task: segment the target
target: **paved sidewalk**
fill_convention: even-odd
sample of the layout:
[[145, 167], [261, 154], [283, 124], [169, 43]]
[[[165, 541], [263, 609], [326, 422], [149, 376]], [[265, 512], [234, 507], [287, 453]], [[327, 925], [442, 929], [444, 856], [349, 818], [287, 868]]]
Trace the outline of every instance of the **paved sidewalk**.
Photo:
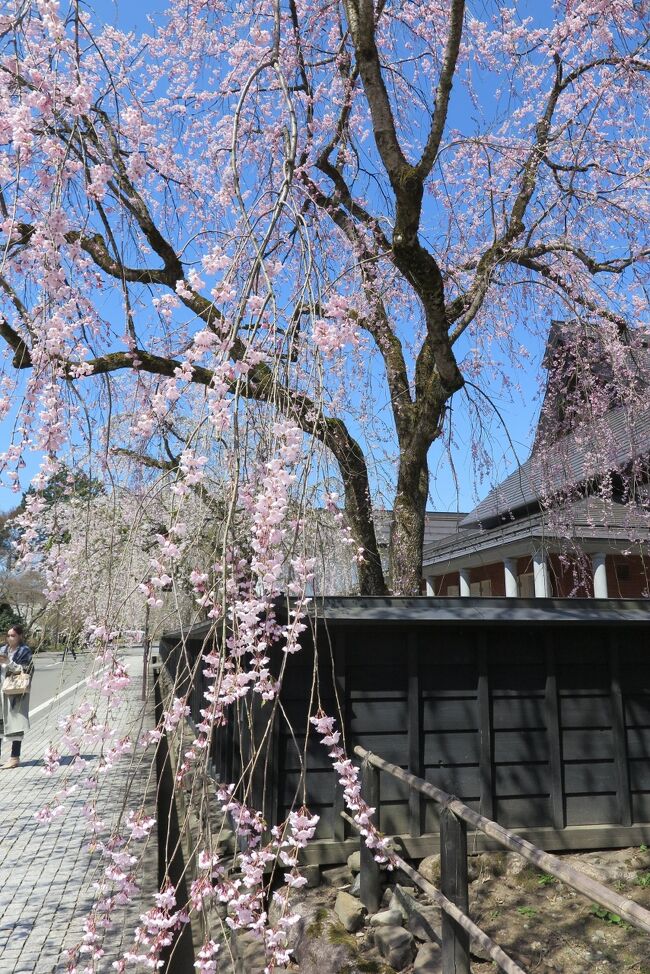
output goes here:
[[[59, 738], [58, 717], [70, 713], [74, 705], [72, 694], [37, 716], [24, 742], [20, 768], [0, 771], [0, 974], [51, 974], [65, 971], [68, 963], [67, 948], [75, 946], [83, 937], [83, 923], [93, 904], [94, 885], [104, 868], [99, 854], [87, 850], [90, 837], [82, 810], [90, 794], [84, 787], [65, 801], [66, 812], [48, 825], [36, 822], [33, 814], [50, 802], [61, 787], [66, 770], [64, 758], [61, 769], [50, 777], [43, 773], [42, 755], [46, 744]], [[139, 875], [141, 899], [116, 912], [117, 925], [105, 937], [106, 953], [97, 968], [110, 973], [113, 962], [130, 943], [139, 914], [151, 906], [157, 879], [157, 849], [154, 830], [146, 848], [143, 873]], [[127, 807], [137, 807], [145, 792], [150, 750], [141, 770], [134, 770], [128, 754], [102, 780], [95, 807], [108, 827], [116, 820], [128, 789]], [[125, 692], [126, 704], [118, 714], [120, 737], [140, 728], [153, 727], [153, 706], [149, 702], [143, 715], [141, 696], [142, 661], [134, 658], [125, 660], [133, 682]], [[148, 814], [154, 815], [155, 782], [149, 782]], [[90, 768], [99, 755], [84, 753]], [[9, 748], [4, 743], [2, 761], [7, 760]], [[71, 780], [81, 780], [76, 771]]]

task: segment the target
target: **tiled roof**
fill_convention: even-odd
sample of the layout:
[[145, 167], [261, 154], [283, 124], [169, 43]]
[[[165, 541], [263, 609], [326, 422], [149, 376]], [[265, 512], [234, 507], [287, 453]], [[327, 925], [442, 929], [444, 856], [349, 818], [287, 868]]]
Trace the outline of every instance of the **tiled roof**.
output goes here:
[[630, 415], [623, 405], [606, 414], [602, 420], [561, 439], [543, 455], [533, 455], [499, 485], [469, 514], [459, 524], [464, 528], [508, 519], [513, 513], [536, 507], [542, 499], [573, 488], [601, 474], [605, 470], [620, 470], [633, 459], [650, 453], [650, 406], [636, 415]]
[[579, 499], [560, 514], [557, 510], [553, 512], [552, 524], [542, 510], [520, 518], [509, 517], [496, 526], [488, 529], [478, 526], [465, 528], [455, 535], [423, 548], [423, 567], [447, 563], [453, 559], [500, 549], [526, 539], [536, 538], [551, 546], [556, 538], [563, 542], [566, 538], [562, 522], [569, 524], [571, 537], [581, 542], [597, 540], [618, 550], [623, 546], [628, 549], [634, 542], [632, 538], [647, 545], [650, 541], [650, 522], [646, 512], [631, 504], [608, 502], [600, 498], [593, 496]]

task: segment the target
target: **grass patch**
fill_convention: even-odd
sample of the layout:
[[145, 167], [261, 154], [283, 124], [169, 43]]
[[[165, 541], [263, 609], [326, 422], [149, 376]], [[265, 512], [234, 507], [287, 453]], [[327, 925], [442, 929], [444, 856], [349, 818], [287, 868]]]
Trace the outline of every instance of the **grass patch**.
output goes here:
[[527, 917], [532, 917], [537, 916], [538, 912], [535, 908], [527, 906], [521, 906], [517, 908], [517, 912], [521, 915]]
[[591, 915], [609, 924], [621, 927], [622, 928], [628, 928], [629, 926], [619, 915], [614, 913], [599, 905], [593, 905], [590, 911]]
[[539, 877], [537, 881], [537, 886], [545, 887], [556, 884], [556, 879], [553, 875], [546, 873], [542, 873]]
[[358, 952], [358, 944], [356, 938], [351, 934], [346, 931], [344, 927], [340, 924], [333, 923], [329, 927], [327, 933], [327, 938], [331, 944], [345, 947], [351, 951]]
[[[540, 886], [548, 885], [548, 880], [544, 879], [548, 874], [541, 874], [534, 866], [527, 864], [520, 872], [513, 877], [513, 881], [522, 888], [528, 891], [536, 890]], [[553, 876], [548, 878], [552, 880]]]
[[324, 907], [319, 907], [315, 912], [312, 920], [307, 929], [307, 933], [310, 938], [319, 938], [323, 932], [323, 926], [329, 911]]

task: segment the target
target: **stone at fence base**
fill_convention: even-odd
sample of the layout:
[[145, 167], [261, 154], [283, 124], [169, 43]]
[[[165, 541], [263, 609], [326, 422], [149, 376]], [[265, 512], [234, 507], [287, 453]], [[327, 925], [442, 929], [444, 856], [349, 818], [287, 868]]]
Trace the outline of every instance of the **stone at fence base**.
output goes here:
[[263, 971], [266, 964], [266, 956], [263, 941], [259, 938], [250, 933], [243, 932], [234, 934], [231, 944], [235, 965], [234, 970], [236, 974], [249, 974], [253, 971]]
[[217, 834], [215, 843], [217, 853], [221, 856], [234, 852], [235, 846], [235, 836], [231, 829], [224, 828]]
[[401, 926], [386, 926], [374, 928], [374, 942], [382, 956], [395, 971], [402, 971], [412, 963], [414, 952], [414, 937]]
[[490, 961], [491, 959], [489, 952], [478, 940], [471, 938], [470, 941], [470, 954], [472, 958], [481, 961]]
[[358, 900], [347, 892], [341, 891], [337, 896], [335, 906], [335, 911], [341, 922], [347, 931], [353, 933], [360, 929], [363, 923], [364, 913], [364, 909]]
[[323, 883], [329, 886], [337, 888], [343, 887], [348, 888], [352, 883], [352, 876], [347, 866], [340, 866], [321, 870], [321, 878]]
[[423, 904], [416, 900], [407, 889], [396, 885], [390, 904], [390, 909], [399, 910], [403, 917], [405, 926], [418, 940], [440, 942], [441, 934], [440, 912], [437, 908], [427, 903]]
[[359, 873], [360, 869], [360, 852], [361, 851], [357, 850], [350, 855], [347, 860], [347, 865], [349, 870], [354, 874]]
[[352, 896], [359, 897], [360, 895], [361, 887], [360, 874], [357, 874], [354, 878], [352, 885], [349, 891]]
[[379, 912], [370, 917], [370, 927], [387, 926], [402, 926], [402, 916], [401, 911], [388, 909]]
[[303, 865], [299, 868], [301, 873], [307, 880], [307, 888], [315, 888], [321, 885], [321, 871], [319, 865]]
[[413, 968], [413, 974], [441, 974], [442, 970], [442, 953], [438, 944], [432, 943], [426, 943], [419, 947], [415, 960]]
[[423, 878], [438, 888], [440, 884], [440, 854], [434, 854], [423, 859], [418, 867], [418, 871]]

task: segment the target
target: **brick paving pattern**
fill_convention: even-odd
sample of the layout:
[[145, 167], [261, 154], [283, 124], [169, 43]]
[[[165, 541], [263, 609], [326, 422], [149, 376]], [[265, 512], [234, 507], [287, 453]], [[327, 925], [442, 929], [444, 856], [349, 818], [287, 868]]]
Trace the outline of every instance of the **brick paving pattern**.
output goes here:
[[[0, 771], [0, 974], [50, 974], [66, 971], [68, 960], [66, 950], [81, 941], [84, 921], [93, 904], [94, 884], [103, 869], [99, 854], [88, 851], [89, 835], [82, 809], [89, 797], [85, 788], [65, 800], [66, 812], [46, 826], [35, 821], [34, 813], [47, 804], [61, 787], [64, 768], [50, 777], [43, 773], [42, 753], [48, 741], [59, 737], [58, 718], [70, 712], [74, 705], [70, 696], [37, 715], [24, 742], [20, 768]], [[154, 828], [144, 859], [144, 875], [139, 874], [141, 897], [117, 914], [118, 924], [104, 936], [105, 953], [97, 969], [110, 973], [114, 959], [130, 944], [139, 914], [150, 907], [157, 880], [157, 851]], [[144, 796], [149, 762], [134, 772], [128, 755], [102, 781], [97, 797], [97, 811], [109, 827], [120, 810], [128, 787], [128, 807], [135, 807]], [[132, 679], [127, 704], [119, 713], [120, 737], [136, 728], [153, 726], [153, 706], [148, 702], [144, 713], [141, 698], [141, 660], [134, 656], [126, 660]], [[147, 812], [154, 816], [153, 797], [148, 798]], [[9, 757], [9, 748], [3, 744], [2, 762]], [[82, 755], [92, 764], [98, 753]]]

